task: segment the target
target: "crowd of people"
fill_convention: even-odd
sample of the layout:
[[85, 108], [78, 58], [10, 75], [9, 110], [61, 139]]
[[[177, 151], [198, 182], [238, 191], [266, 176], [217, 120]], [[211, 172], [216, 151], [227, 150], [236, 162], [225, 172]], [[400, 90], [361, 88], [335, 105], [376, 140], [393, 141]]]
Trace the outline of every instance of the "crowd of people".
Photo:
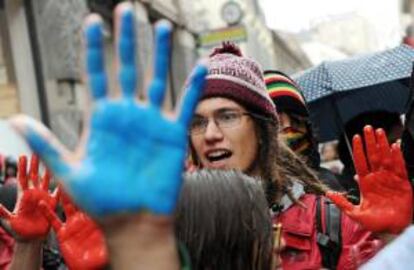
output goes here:
[[[371, 123], [357, 131], [352, 140], [352, 176], [341, 178], [321, 166], [316, 133], [313, 129], [305, 98], [296, 82], [283, 72], [275, 70], [264, 71], [255, 60], [244, 56], [237, 46], [227, 42], [213, 50], [208, 59], [199, 62], [186, 82], [183, 97], [174, 112], [164, 112], [162, 106], [167, 84], [172, 26], [166, 20], [156, 23], [153, 77], [144, 100], [138, 100], [135, 56], [134, 11], [129, 3], [120, 3], [115, 10], [119, 95], [113, 98], [108, 97], [107, 73], [105, 69], [102, 19], [96, 14], [87, 16], [84, 27], [86, 75], [91, 97], [90, 114], [85, 121], [81, 143], [74, 153], [66, 150], [45, 126], [23, 114], [8, 120], [34, 151], [29, 163], [25, 155], [19, 159], [17, 169], [17, 199], [13, 205], [0, 207], [1, 226], [0, 268], [5, 269], [173, 269], [359, 269], [397, 269], [410, 266], [409, 257], [414, 254], [412, 236], [413, 204], [412, 187], [404, 158], [413, 154], [387, 138], [391, 131]], [[42, 176], [39, 167], [39, 157], [47, 167]], [[391, 263], [396, 252], [399, 258], [396, 264]]]

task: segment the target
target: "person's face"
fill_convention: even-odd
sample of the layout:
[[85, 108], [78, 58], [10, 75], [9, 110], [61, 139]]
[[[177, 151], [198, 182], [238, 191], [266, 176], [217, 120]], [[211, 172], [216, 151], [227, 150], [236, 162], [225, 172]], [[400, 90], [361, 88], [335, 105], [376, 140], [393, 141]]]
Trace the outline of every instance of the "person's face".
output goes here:
[[[203, 100], [198, 104], [192, 124], [190, 128], [190, 138], [197, 157], [203, 168], [218, 169], [237, 169], [245, 172], [255, 168], [251, 168], [257, 156], [258, 150], [258, 141], [255, 129], [254, 121], [245, 109], [237, 103], [229, 99], [216, 97]], [[199, 127], [204, 126], [204, 128]]]
[[294, 119], [296, 118], [291, 117], [288, 113], [284, 112], [279, 112], [281, 113], [278, 113], [281, 129], [282, 131], [285, 130], [289, 128], [294, 128], [294, 129], [303, 133], [306, 133], [307, 131], [306, 124], [304, 120]]

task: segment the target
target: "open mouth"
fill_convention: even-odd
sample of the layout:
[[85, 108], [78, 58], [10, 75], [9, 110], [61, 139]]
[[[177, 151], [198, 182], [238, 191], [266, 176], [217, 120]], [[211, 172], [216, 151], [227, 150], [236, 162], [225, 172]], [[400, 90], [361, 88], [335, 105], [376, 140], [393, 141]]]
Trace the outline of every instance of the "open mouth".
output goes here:
[[228, 150], [219, 149], [221, 150], [216, 150], [210, 151], [206, 154], [206, 158], [212, 163], [222, 161], [227, 159], [231, 157], [232, 156], [232, 152]]

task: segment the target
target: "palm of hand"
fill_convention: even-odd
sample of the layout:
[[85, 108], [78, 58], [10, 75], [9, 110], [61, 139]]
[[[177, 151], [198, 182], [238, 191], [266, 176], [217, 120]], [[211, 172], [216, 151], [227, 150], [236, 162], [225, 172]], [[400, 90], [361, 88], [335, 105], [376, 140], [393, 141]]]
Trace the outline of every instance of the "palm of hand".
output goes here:
[[107, 263], [107, 253], [104, 238], [101, 232], [93, 221], [82, 212], [78, 212], [70, 217], [66, 222], [57, 232], [57, 236], [63, 256], [70, 269], [96, 269], [103, 266]]
[[[80, 204], [88, 206], [87, 210], [98, 215], [108, 213], [117, 209], [122, 209], [133, 212], [141, 209], [148, 209], [155, 213], [164, 213], [172, 211], [180, 185], [180, 177], [184, 164], [176, 163], [170, 160], [183, 160], [185, 156], [186, 142], [186, 133], [184, 125], [180, 125], [164, 118], [157, 108], [151, 107], [143, 107], [130, 100], [120, 102], [104, 101], [98, 104], [92, 117], [90, 138], [87, 144], [87, 155], [74, 175], [70, 191]], [[91, 194], [89, 190], [95, 190]]]
[[49, 204], [53, 209], [56, 205], [56, 204], [47, 191], [34, 189], [24, 191], [20, 201], [19, 202], [14, 214], [11, 217], [9, 221], [12, 228], [18, 235], [27, 238], [39, 238], [45, 236], [48, 232], [50, 228], [50, 225], [48, 221], [44, 216], [41, 211], [38, 207], [39, 202], [43, 200]]
[[[361, 196], [361, 203], [351, 216], [359, 217], [360, 222], [366, 226], [370, 231], [383, 231], [396, 226], [403, 229], [407, 224], [406, 216], [410, 216], [410, 214], [412, 207], [408, 202], [412, 201], [411, 187], [408, 181], [399, 177], [393, 173], [389, 171], [382, 170], [368, 174], [360, 180]], [[390, 232], [397, 233], [393, 228]]]
[[359, 205], [355, 206], [348, 202], [342, 194], [331, 192], [325, 194], [347, 214], [352, 218], [359, 222], [369, 230], [376, 232], [382, 232], [399, 233], [411, 222], [412, 216], [412, 191], [406, 171], [403, 157], [398, 146], [394, 144], [390, 148], [385, 134], [383, 130], [377, 130], [375, 134], [373, 128], [368, 126], [364, 128], [364, 132], [366, 144], [366, 157], [360, 136], [354, 136], [353, 146], [355, 166], [359, 180], [361, 196], [361, 201]]

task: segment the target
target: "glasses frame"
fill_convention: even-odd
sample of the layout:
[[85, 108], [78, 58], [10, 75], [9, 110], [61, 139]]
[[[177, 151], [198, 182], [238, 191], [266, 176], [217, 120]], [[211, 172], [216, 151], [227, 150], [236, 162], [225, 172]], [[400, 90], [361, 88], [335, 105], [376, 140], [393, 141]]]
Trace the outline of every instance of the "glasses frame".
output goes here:
[[[195, 133], [191, 131], [191, 124], [190, 124], [188, 132], [190, 134], [188, 135], [197, 136], [204, 134], [206, 132], [210, 119], [211, 118], [212, 118], [215, 124], [218, 128], [222, 129], [222, 128], [217, 122], [217, 121], [213, 115], [213, 117], [204, 117], [204, 119], [208, 119], [207, 124], [199, 132], [195, 132]], [[245, 111], [239, 112], [241, 111], [233, 111], [238, 113], [242, 116], [249, 116], [256, 119], [267, 122], [271, 122], [273, 120], [270, 118], [268, 118], [258, 114], [250, 112]]]

